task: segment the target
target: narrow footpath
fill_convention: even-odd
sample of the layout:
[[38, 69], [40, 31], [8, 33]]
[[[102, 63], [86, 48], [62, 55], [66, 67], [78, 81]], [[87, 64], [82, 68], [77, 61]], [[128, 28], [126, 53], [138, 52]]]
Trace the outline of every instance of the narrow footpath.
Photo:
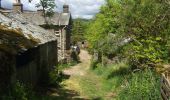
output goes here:
[[73, 90], [77, 92], [79, 92], [77, 93], [81, 96], [76, 96], [72, 98], [75, 99], [73, 98], [78, 98], [82, 100], [88, 100], [87, 97], [83, 96], [82, 91], [83, 91], [81, 86], [80, 85], [80, 80], [87, 75], [88, 71], [90, 67], [91, 54], [90, 56], [87, 51], [83, 50], [82, 49], [79, 55], [80, 59], [80, 63], [74, 66], [72, 66], [69, 68], [64, 70], [63, 72], [65, 75], [69, 75], [70, 77], [70, 78], [66, 80], [62, 83], [65, 87], [65, 88], [69, 90]]
[[[113, 97], [113, 93], [106, 93], [102, 91], [104, 91], [102, 81], [103, 81], [101, 77], [97, 75], [90, 70], [91, 56], [87, 51], [83, 50], [82, 49], [79, 55], [80, 59], [80, 63], [74, 66], [70, 66], [70, 67], [64, 70], [63, 71], [64, 76], [68, 76], [67, 77], [61, 84], [62, 88], [60, 89], [55, 90], [51, 93], [50, 93], [52, 97], [54, 97], [55, 98], [49, 100], [114, 100]], [[105, 99], [102, 99], [103, 98]]]
[[80, 59], [80, 63], [74, 66], [70, 66], [72, 67], [63, 71], [65, 73], [63, 74], [70, 75], [72, 77], [77, 76], [81, 76], [85, 75], [90, 66], [90, 63], [91, 57], [88, 53], [87, 51], [83, 50], [82, 49], [79, 55]]

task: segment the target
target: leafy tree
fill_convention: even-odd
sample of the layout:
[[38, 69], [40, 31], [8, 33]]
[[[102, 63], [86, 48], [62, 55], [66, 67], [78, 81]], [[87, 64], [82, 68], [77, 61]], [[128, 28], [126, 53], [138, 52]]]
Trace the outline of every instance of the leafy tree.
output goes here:
[[73, 23], [73, 27], [72, 32], [73, 33], [72, 36], [72, 42], [77, 43], [78, 42], [85, 41], [85, 35], [84, 37], [85, 33], [85, 32], [87, 28], [87, 26], [89, 22], [89, 20], [83, 19], [77, 18], [79, 19], [74, 19]]
[[54, 10], [56, 6], [55, 1], [56, 0], [40, 0], [40, 3], [36, 4], [36, 7], [42, 7], [43, 12], [43, 16], [45, 20], [45, 23], [48, 24], [48, 23], [47, 17], [52, 17], [54, 14]]
[[[121, 57], [127, 59], [132, 66], [141, 67], [143, 67], [153, 65], [157, 63], [165, 63], [168, 58], [168, 47], [170, 28], [170, 8], [169, 10], [170, 3], [165, 0], [124, 0], [125, 1], [117, 0], [107, 0], [107, 3], [103, 6], [102, 6], [99, 14], [97, 14], [91, 23], [88, 28], [86, 37], [90, 45], [90, 49], [93, 51], [94, 49], [101, 53], [101, 50], [104, 54], [106, 56], [113, 53], [117, 54]], [[112, 38], [110, 35], [108, 34], [112, 34]]]
[[[125, 33], [125, 37], [129, 37], [134, 40], [130, 43], [129, 47], [126, 51], [130, 52], [130, 53], [126, 55], [130, 61], [130, 63], [134, 66], [143, 67], [147, 65], [152, 65], [156, 63], [163, 63], [167, 58], [167, 45], [166, 47], [167, 41], [167, 35], [170, 34], [166, 31], [169, 30], [169, 16], [170, 10], [168, 10], [168, 4], [163, 1], [147, 0], [138, 0], [134, 1], [132, 0], [127, 1], [129, 2], [124, 2], [125, 6], [123, 10], [126, 12], [122, 12], [122, 17], [119, 18], [123, 18], [123, 22], [127, 25], [123, 28]], [[124, 26], [124, 23], [123, 25], [120, 26]]]

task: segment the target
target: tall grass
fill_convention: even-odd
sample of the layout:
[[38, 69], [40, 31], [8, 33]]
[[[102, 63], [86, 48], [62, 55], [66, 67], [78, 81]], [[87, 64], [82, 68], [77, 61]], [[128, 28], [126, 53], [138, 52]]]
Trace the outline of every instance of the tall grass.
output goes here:
[[[152, 69], [141, 70], [134, 72], [133, 72], [127, 64], [123, 63], [118, 63], [120, 64], [111, 65], [103, 67], [99, 64], [95, 65], [97, 66], [96, 68], [91, 70], [91, 72], [97, 77], [92, 76], [89, 78], [82, 79], [82, 81], [81, 83], [83, 87], [85, 94], [90, 96], [92, 98], [97, 98], [95, 97], [101, 98], [98, 100], [159, 100], [161, 99], [160, 94], [160, 76]], [[88, 74], [91, 75], [93, 74]]]
[[160, 91], [160, 79], [159, 75], [157, 75], [154, 71], [150, 69], [145, 69], [147, 70], [136, 72], [138, 73], [132, 73], [126, 78], [127, 82], [121, 85], [123, 86], [123, 87], [119, 94], [118, 99], [121, 100], [161, 100]]

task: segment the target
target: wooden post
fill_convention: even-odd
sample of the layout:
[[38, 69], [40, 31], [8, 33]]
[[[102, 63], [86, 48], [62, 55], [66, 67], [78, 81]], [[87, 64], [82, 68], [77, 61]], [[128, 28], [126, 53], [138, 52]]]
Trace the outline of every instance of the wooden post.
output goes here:
[[170, 83], [166, 76], [164, 75], [166, 74], [162, 74], [161, 81], [161, 95], [163, 100], [169, 100], [170, 98]]

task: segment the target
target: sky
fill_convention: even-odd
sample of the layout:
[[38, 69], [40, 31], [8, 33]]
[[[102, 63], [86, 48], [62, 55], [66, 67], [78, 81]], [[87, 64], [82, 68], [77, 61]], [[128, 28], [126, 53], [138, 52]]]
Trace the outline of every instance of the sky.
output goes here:
[[[104, 4], [105, 2], [105, 0], [56, 0], [56, 4], [57, 6], [56, 11], [61, 12], [62, 12], [62, 8], [63, 4], [68, 4], [70, 8], [71, 13], [74, 19], [75, 18], [80, 18], [91, 19], [95, 14], [99, 12], [100, 6]], [[22, 2], [24, 6], [24, 10], [28, 10], [35, 11], [38, 9], [35, 7], [35, 3], [36, 4], [40, 1], [36, 0], [32, 0], [31, 4], [30, 2], [29, 4], [28, 0], [21, 0], [21, 2]], [[2, 7], [6, 8], [10, 8], [10, 9], [12, 8], [12, 4], [14, 0], [1, 0], [2, 3]]]

